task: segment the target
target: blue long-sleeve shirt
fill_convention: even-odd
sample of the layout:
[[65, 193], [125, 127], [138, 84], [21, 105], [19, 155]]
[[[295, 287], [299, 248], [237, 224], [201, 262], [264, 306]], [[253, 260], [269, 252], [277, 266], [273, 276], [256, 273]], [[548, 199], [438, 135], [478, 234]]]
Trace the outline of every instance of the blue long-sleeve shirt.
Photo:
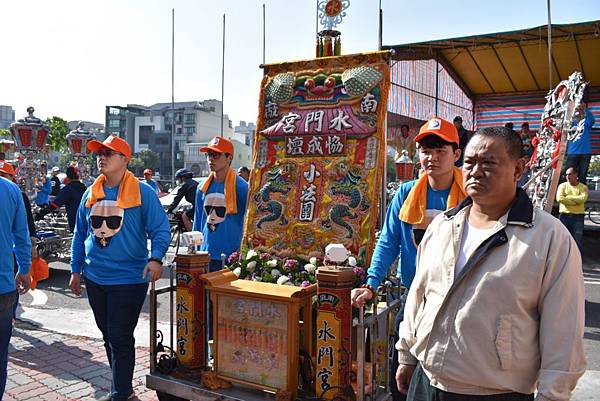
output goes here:
[[[414, 278], [416, 269], [416, 250], [414, 234], [412, 225], [399, 220], [400, 211], [405, 200], [417, 181], [410, 181], [401, 185], [388, 207], [383, 227], [372, 257], [370, 266], [367, 272], [367, 284], [375, 288], [379, 286], [388, 273], [389, 268], [398, 257], [398, 264], [397, 275], [401, 280], [402, 285], [409, 288]], [[427, 191], [427, 210], [440, 211], [446, 210], [447, 200], [449, 193], [449, 189], [443, 190], [435, 190], [428, 186]]]
[[152, 180], [148, 181], [149, 180], [145, 180], [146, 185], [147, 184], [154, 189], [155, 193], [157, 194], [159, 193], [159, 189], [157, 184], [156, 181]]
[[591, 111], [587, 107], [585, 113], [585, 118], [584, 129], [582, 134], [580, 138], [576, 141], [569, 141], [568, 144], [567, 155], [581, 154], [592, 154], [591, 139], [591, 131], [595, 121], [594, 117]]
[[[119, 187], [110, 188], [104, 184], [105, 198], [89, 208], [84, 207], [90, 193], [90, 189], [86, 190], [79, 206], [72, 244], [71, 270], [75, 273], [82, 273], [94, 282], [102, 285], [133, 284], [143, 283], [149, 281], [149, 275], [142, 277], [143, 270], [150, 257], [160, 259], [164, 257], [170, 242], [170, 229], [167, 217], [153, 189], [145, 183], [140, 183], [142, 206], [123, 209], [117, 207], [116, 203]], [[147, 241], [149, 237], [152, 247], [149, 253]]]
[[248, 190], [248, 183], [237, 175], [236, 180], [236, 192], [237, 214], [225, 215], [224, 182], [218, 184], [214, 179], [211, 183], [206, 194], [200, 190], [204, 184], [199, 184], [196, 191], [195, 210], [195, 215], [193, 225], [193, 230], [202, 232], [204, 236], [204, 242], [200, 249], [209, 252], [212, 260], [221, 260], [221, 254], [229, 255], [235, 251], [239, 250], [241, 243]]
[[0, 294], [5, 294], [14, 291], [16, 287], [15, 281], [13, 251], [16, 258], [18, 266], [18, 270], [20, 274], [25, 274], [29, 273], [31, 262], [31, 242], [28, 229], [25, 208], [21, 192], [15, 184], [6, 179], [0, 177], [0, 203], [3, 205], [0, 208]]
[[52, 203], [53, 207], [59, 208], [64, 205], [67, 213], [67, 218], [70, 231], [73, 232], [75, 226], [78, 208], [81, 202], [82, 197], [87, 187], [79, 181], [72, 181], [62, 189]]
[[39, 205], [45, 205], [49, 203], [49, 195], [51, 194], [52, 190], [52, 185], [51, 178], [50, 176], [46, 176], [45, 181], [42, 185], [40, 189], [37, 193], [36, 200], [36, 204]]

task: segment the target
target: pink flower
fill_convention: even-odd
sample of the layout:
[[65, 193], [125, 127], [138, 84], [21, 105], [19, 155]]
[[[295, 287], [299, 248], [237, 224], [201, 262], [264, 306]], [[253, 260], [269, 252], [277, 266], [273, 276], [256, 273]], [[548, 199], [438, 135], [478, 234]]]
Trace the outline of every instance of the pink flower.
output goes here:
[[352, 268], [354, 269], [353, 270], [357, 278], [358, 278], [362, 281], [364, 281], [366, 275], [363, 267], [356, 266]]
[[294, 259], [287, 259], [284, 264], [283, 266], [284, 270], [291, 270], [296, 269], [298, 265], [298, 261]]
[[306, 287], [310, 286], [310, 282], [305, 280], [305, 281], [302, 282], [300, 286], [302, 287]]
[[233, 263], [238, 261], [239, 259], [240, 254], [236, 251], [235, 251], [229, 256], [228, 261], [229, 264], [233, 264]]

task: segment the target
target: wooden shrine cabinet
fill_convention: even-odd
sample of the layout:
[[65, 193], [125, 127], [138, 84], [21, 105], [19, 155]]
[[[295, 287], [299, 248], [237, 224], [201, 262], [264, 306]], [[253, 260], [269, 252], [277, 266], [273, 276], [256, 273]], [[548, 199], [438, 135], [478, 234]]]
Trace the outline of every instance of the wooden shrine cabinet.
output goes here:
[[219, 378], [256, 388], [271, 391], [286, 390], [295, 395], [298, 389], [299, 357], [300, 347], [314, 357], [312, 317], [312, 297], [316, 294], [317, 286], [301, 287], [240, 280], [230, 271], [223, 270], [203, 275], [212, 299], [214, 320], [213, 331], [213, 346], [214, 368]]

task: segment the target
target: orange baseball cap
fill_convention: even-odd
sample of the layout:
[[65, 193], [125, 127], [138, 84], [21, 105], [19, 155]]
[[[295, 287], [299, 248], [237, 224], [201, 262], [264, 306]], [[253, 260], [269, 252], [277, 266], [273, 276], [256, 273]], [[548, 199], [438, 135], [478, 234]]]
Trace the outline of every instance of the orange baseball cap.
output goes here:
[[87, 149], [92, 152], [97, 152], [103, 148], [109, 149], [120, 153], [129, 159], [131, 158], [131, 149], [128, 143], [124, 140], [114, 135], [111, 135], [102, 142], [95, 140], [90, 141], [87, 145]]
[[234, 148], [232, 142], [227, 139], [223, 137], [214, 137], [208, 144], [207, 146], [199, 148], [201, 152], [207, 152], [212, 151], [220, 153], [228, 153], [232, 155], [234, 154]]
[[8, 174], [14, 176], [15, 174], [15, 170], [13, 166], [9, 163], [5, 161], [0, 161], [0, 172], [5, 172], [3, 173]]
[[454, 124], [448, 121], [438, 117], [434, 117], [424, 124], [421, 127], [419, 131], [414, 140], [416, 142], [420, 141], [426, 137], [431, 135], [435, 135], [439, 137], [445, 141], [459, 145], [459, 141], [458, 132]]

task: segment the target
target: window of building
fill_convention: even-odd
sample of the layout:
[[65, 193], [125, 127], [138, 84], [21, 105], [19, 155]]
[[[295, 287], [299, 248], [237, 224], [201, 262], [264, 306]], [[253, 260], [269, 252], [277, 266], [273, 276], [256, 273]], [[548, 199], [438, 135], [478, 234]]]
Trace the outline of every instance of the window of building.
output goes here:
[[186, 135], [194, 135], [195, 133], [195, 127], [185, 127], [184, 130]]
[[139, 144], [142, 145], [148, 145], [149, 143], [150, 137], [153, 131], [153, 126], [140, 126], [139, 129]]
[[109, 107], [109, 114], [114, 115], [119, 115], [120, 113], [120, 109], [112, 107]]
[[193, 114], [185, 114], [184, 117], [184, 123], [187, 124], [193, 124], [195, 123], [195, 119], [196, 115], [192, 113]]
[[169, 143], [169, 138], [159, 137], [158, 136], [155, 140], [156, 145], [168, 145]]
[[109, 119], [109, 127], [112, 128], [119, 128], [120, 126], [120, 120], [118, 119]]

